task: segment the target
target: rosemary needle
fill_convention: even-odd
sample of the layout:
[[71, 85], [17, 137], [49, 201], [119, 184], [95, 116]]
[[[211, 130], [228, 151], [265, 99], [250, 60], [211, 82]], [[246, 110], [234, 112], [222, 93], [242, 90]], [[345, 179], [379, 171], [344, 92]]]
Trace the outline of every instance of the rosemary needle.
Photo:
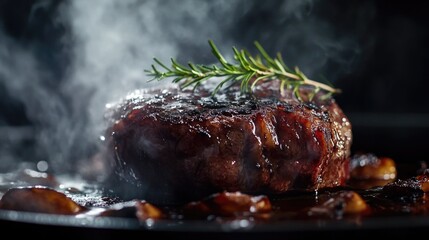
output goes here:
[[186, 66], [171, 58], [171, 66], [169, 67], [154, 57], [155, 64], [153, 64], [151, 70], [144, 70], [152, 79], [150, 80], [160, 80], [168, 78], [173, 78], [173, 82], [178, 84], [183, 88], [193, 86], [194, 89], [210, 78], [217, 77], [225, 78], [219, 82], [213, 93], [214, 96], [226, 83], [231, 83], [237, 80], [240, 84], [240, 91], [243, 93], [251, 93], [254, 87], [261, 81], [280, 81], [280, 91], [284, 91], [285, 88], [291, 89], [297, 98], [301, 99], [299, 88], [303, 86], [313, 86], [313, 95], [321, 90], [325, 91], [329, 95], [341, 92], [340, 90], [326, 84], [309, 79], [302, 73], [298, 67], [291, 69], [286, 65], [280, 53], [277, 54], [275, 58], [271, 57], [258, 42], [254, 43], [259, 53], [253, 57], [246, 49], [239, 50], [233, 46], [235, 63], [228, 62], [220, 52], [214, 42], [209, 39], [209, 44], [213, 54], [218, 61], [219, 65], [200, 65], [189, 62]]

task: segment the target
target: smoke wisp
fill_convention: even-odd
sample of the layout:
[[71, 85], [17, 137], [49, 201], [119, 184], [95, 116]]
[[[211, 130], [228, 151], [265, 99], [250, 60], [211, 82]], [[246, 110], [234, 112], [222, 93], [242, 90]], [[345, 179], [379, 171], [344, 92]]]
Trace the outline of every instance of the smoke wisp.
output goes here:
[[[57, 57], [56, 68], [52, 68], [52, 61], [46, 61], [46, 52], [52, 51], [48, 45], [24, 44], [8, 36], [0, 26], [0, 83], [19, 101], [25, 106], [26, 115], [35, 130], [35, 159], [23, 159], [34, 161], [47, 160], [55, 170], [75, 170], [81, 160], [96, 152], [99, 141], [99, 136], [103, 134], [105, 105], [122, 97], [134, 89], [155, 86], [158, 82], [148, 83], [144, 70], [150, 68], [154, 56], [167, 63], [171, 57], [185, 61], [209, 63], [213, 60], [206, 41], [211, 38], [227, 56], [231, 56], [231, 46], [253, 50], [253, 41], [259, 40], [270, 53], [282, 52], [290, 66], [298, 65], [310, 77], [319, 74], [325, 75], [331, 81], [351, 68], [357, 62], [360, 48], [352, 33], [343, 34], [332, 25], [330, 20], [324, 19], [322, 13], [326, 8], [321, 1], [299, 0], [267, 2], [239, 0], [230, 1], [226, 0], [211, 1], [185, 0], [144, 1], [132, 0], [115, 1], [111, 0], [78, 0], [59, 2], [51, 12], [49, 22], [64, 31], [54, 40], [62, 48]], [[33, 7], [29, 21], [37, 21], [38, 12], [53, 8], [51, 1], [43, 1]], [[368, 18], [372, 13], [367, 6], [357, 11], [365, 13], [357, 21]]]

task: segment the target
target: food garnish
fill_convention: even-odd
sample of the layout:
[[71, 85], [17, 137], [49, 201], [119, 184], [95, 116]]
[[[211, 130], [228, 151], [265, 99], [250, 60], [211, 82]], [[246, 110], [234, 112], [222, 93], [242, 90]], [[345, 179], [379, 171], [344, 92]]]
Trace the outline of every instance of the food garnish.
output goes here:
[[[178, 83], [183, 89], [191, 86], [195, 89], [205, 81], [211, 78], [218, 77], [222, 79], [215, 88], [212, 94], [215, 95], [223, 86], [230, 86], [238, 82], [240, 83], [240, 89], [243, 94], [251, 93], [256, 84], [261, 81], [280, 81], [279, 87], [282, 92], [286, 89], [291, 89], [296, 97], [301, 100], [300, 88], [304, 86], [309, 86], [313, 88], [311, 99], [315, 94], [321, 90], [325, 91], [327, 97], [342, 91], [329, 85], [308, 78], [298, 67], [290, 68], [284, 62], [281, 54], [279, 52], [274, 58], [269, 55], [259, 42], [254, 42], [259, 54], [253, 55], [248, 51], [244, 49], [239, 50], [235, 47], [232, 48], [234, 53], [234, 63], [228, 62], [218, 49], [212, 40], [208, 40], [213, 54], [221, 65], [202, 65], [189, 62], [187, 66], [179, 63], [175, 60], [171, 58], [171, 68], [156, 58], [151, 70], [144, 70], [154, 80], [160, 80], [168, 78], [173, 78], [173, 83]], [[163, 68], [160, 71], [159, 67]]]

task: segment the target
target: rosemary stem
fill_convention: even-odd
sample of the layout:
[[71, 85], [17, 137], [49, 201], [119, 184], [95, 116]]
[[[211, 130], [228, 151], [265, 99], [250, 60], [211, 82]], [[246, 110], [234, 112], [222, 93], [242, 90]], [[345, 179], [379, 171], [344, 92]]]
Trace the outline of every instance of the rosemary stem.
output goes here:
[[283, 60], [279, 53], [275, 58], [270, 57], [261, 45], [257, 41], [255, 43], [260, 55], [253, 56], [246, 50], [239, 50], [233, 47], [235, 64], [227, 62], [214, 43], [210, 39], [209, 43], [213, 54], [217, 59], [220, 65], [207, 66], [190, 63], [186, 66], [179, 63], [172, 59], [171, 69], [155, 58], [155, 63], [166, 71], [162, 72], [152, 65], [152, 70], [144, 70], [151, 76], [159, 80], [167, 78], [174, 78], [173, 82], [178, 83], [185, 87], [192, 85], [195, 87], [199, 86], [201, 82], [213, 77], [225, 77], [214, 90], [214, 94], [227, 82], [236, 81], [240, 81], [242, 94], [250, 92], [260, 80], [276, 80], [280, 81], [280, 92], [287, 88], [292, 87], [295, 95], [301, 100], [299, 89], [302, 85], [312, 86], [314, 89], [314, 95], [318, 90], [323, 90], [329, 93], [337, 93], [341, 92], [340, 90], [325, 84], [309, 79], [297, 68], [293, 70], [288, 67]]
[[313, 80], [307, 79], [305, 79], [304, 82], [309, 85], [312, 85], [321, 89], [325, 90], [329, 92], [335, 93], [339, 93], [342, 91], [339, 89], [337, 89], [325, 84], [323, 84], [319, 82]]

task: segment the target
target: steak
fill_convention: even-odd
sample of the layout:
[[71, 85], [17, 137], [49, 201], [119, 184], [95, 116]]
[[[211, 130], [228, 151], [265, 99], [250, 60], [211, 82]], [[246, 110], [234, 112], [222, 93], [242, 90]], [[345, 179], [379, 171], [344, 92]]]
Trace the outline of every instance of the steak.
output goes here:
[[109, 109], [108, 114], [109, 125], [106, 135], [109, 156], [111, 156], [114, 170], [113, 188], [125, 198], [141, 198], [157, 204], [173, 204], [201, 198], [220, 191], [238, 191], [251, 194], [279, 194], [294, 190], [312, 191], [344, 185], [348, 178], [350, 151], [352, 139], [351, 123], [332, 97], [327, 98], [320, 92], [310, 100], [311, 89], [301, 87], [299, 100], [290, 90], [280, 91], [276, 80], [257, 85], [252, 94], [240, 94], [239, 86], [225, 89], [212, 96], [210, 91], [212, 87], [209, 83], [193, 91], [170, 87], [163, 89], [137, 90]]

